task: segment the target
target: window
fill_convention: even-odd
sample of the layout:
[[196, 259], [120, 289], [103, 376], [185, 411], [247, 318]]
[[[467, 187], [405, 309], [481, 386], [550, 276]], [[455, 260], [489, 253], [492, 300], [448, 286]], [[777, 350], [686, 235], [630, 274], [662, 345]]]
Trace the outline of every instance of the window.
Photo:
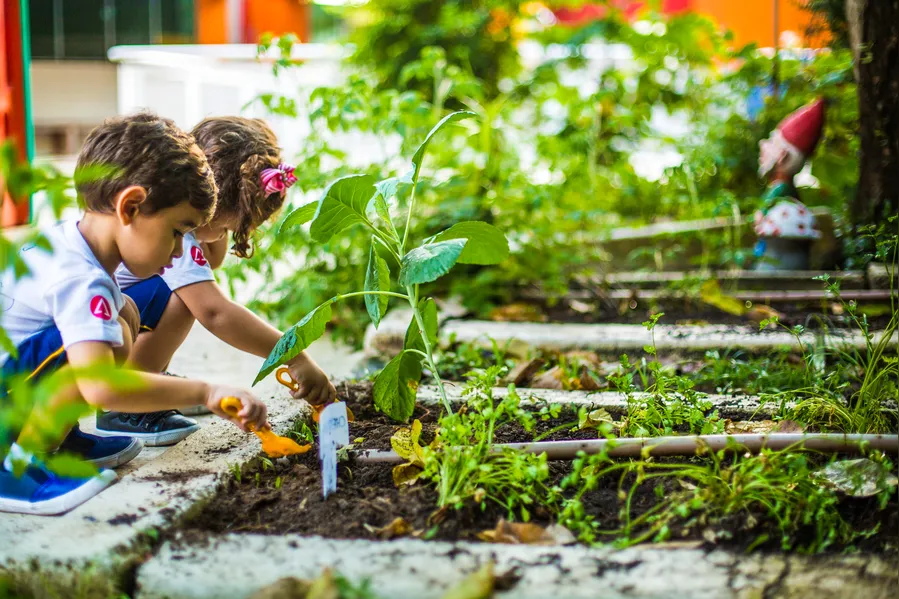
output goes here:
[[192, 43], [194, 39], [194, 0], [29, 0], [32, 57], [39, 59], [105, 59], [108, 49], [115, 45], [142, 45], [156, 43]]

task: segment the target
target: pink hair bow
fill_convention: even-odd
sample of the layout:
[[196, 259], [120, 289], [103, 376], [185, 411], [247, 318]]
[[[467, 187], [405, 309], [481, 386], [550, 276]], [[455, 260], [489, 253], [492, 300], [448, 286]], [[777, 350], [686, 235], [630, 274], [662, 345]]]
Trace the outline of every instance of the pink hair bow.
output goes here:
[[297, 182], [297, 178], [293, 173], [295, 167], [282, 163], [276, 168], [267, 168], [262, 171], [261, 175], [261, 179], [266, 195], [274, 193], [280, 193], [283, 197], [286, 193], [287, 189]]

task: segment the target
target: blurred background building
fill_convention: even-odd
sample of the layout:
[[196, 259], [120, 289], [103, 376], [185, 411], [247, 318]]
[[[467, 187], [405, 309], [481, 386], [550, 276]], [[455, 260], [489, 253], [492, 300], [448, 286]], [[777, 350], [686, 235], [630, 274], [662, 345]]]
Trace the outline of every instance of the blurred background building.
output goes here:
[[[365, 0], [1, 0], [3, 66], [0, 77], [0, 109], [4, 118], [2, 136], [16, 138], [22, 156], [52, 159], [64, 166], [69, 163], [89, 130], [110, 115], [147, 107], [174, 119], [186, 129], [207, 115], [239, 112], [254, 115], [253, 100], [267, 90], [296, 92], [297, 86], [312, 88], [335, 81], [343, 51], [328, 43], [339, 39], [348, 27], [342, 9]], [[734, 33], [734, 43], [756, 42], [760, 46], [773, 46], [783, 31], [803, 32], [808, 15], [792, 0], [664, 0], [659, 5], [665, 13], [694, 11], [709, 15]], [[256, 61], [256, 43], [262, 34], [295, 33], [304, 44], [293, 54], [308, 67], [278, 81]], [[557, 26], [576, 26], [603, 17], [606, 7], [587, 4], [577, 8], [555, 9]], [[288, 152], [302, 141], [302, 126], [293, 118], [279, 133]], [[611, 0], [636, 19], [647, 3], [637, 0]], [[4, 223], [27, 219], [27, 211], [14, 214], [6, 209]]]

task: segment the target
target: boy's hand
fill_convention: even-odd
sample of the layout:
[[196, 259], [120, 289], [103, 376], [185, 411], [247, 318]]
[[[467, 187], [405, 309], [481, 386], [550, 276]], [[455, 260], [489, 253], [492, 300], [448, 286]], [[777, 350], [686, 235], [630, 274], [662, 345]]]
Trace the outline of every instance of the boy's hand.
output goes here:
[[120, 317], [126, 322], [132, 333], [132, 340], [136, 340], [140, 330], [140, 315], [138, 307], [132, 298], [124, 294], [125, 304], [119, 314]]
[[[206, 402], [206, 407], [215, 414], [234, 423], [245, 432], [251, 432], [251, 430], [261, 430], [270, 428], [267, 419], [267, 409], [264, 403], [247, 390], [224, 385], [211, 385]], [[236, 419], [230, 416], [221, 409], [221, 401], [227, 397], [235, 397], [240, 400], [242, 407]]]
[[291, 396], [297, 399], [304, 399], [313, 405], [320, 405], [335, 400], [337, 395], [335, 388], [324, 372], [306, 353], [302, 352], [293, 360], [286, 365], [292, 377], [298, 383], [299, 388], [290, 392]]

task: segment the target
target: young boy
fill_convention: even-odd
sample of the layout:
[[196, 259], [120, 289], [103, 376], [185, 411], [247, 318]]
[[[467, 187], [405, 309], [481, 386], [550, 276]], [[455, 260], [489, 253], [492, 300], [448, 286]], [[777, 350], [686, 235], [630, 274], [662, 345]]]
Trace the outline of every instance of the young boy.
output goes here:
[[[267, 426], [265, 405], [245, 389], [135, 372], [141, 387], [123, 394], [79, 371], [87, 366], [114, 368], [128, 357], [139, 318], [135, 307], [126, 301], [112, 275], [121, 264], [142, 276], [151, 276], [182, 255], [182, 237], [208, 221], [216, 204], [216, 187], [206, 159], [193, 140], [170, 121], [145, 113], [132, 116], [112, 118], [91, 132], [79, 156], [75, 176], [99, 165], [111, 171], [104, 178], [77, 184], [77, 193], [86, 212], [79, 221], [62, 222], [44, 231], [53, 253], [34, 247], [22, 248], [21, 256], [30, 273], [17, 280], [11, 271], [2, 274], [3, 311], [0, 323], [18, 349], [18, 357], [0, 353], [4, 382], [17, 375], [35, 380], [67, 364], [72, 367], [74, 385], [53, 397], [48, 406], [36, 406], [0, 469], [0, 511], [39, 514], [63, 513], [97, 494], [116, 478], [111, 470], [102, 470], [93, 478], [69, 478], [56, 475], [43, 466], [33, 452], [43, 450], [28, 432], [41, 429], [41, 423], [74, 401], [106, 409], [136, 412], [160, 412], [174, 418], [178, 407], [200, 404], [229, 421], [219, 404], [224, 397], [239, 397], [243, 407], [234, 422], [244, 430]], [[113, 466], [132, 458], [140, 448], [140, 443], [120, 436], [107, 439], [83, 433], [76, 428], [69, 435], [61, 448], [79, 452], [93, 464]], [[24, 473], [13, 473], [14, 466], [24, 464]]]
[[[233, 253], [244, 259], [252, 253], [251, 236], [255, 229], [271, 217], [283, 204], [287, 188], [292, 184], [292, 168], [282, 163], [275, 133], [262, 120], [239, 117], [207, 118], [195, 127], [192, 134], [209, 161], [219, 192], [215, 214], [208, 224], [185, 236], [184, 254], [157, 276], [145, 277], [125, 267], [119, 267], [116, 277], [124, 293], [135, 301], [140, 311], [142, 332], [136, 340], [130, 360], [135, 367], [151, 372], [162, 372], [196, 320], [226, 344], [259, 357], [267, 357], [282, 334], [244, 307], [230, 300], [216, 283], [213, 271], [224, 260], [230, 231], [233, 239]], [[133, 435], [148, 445], [161, 445], [176, 442], [195, 431], [192, 422], [161, 420], [157, 414], [134, 414], [127, 412], [111, 412], [97, 415], [98, 435]], [[326, 375], [306, 353], [302, 352], [286, 366], [302, 387], [291, 395], [318, 405], [336, 398], [336, 391]]]

